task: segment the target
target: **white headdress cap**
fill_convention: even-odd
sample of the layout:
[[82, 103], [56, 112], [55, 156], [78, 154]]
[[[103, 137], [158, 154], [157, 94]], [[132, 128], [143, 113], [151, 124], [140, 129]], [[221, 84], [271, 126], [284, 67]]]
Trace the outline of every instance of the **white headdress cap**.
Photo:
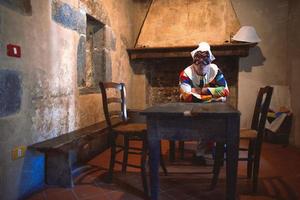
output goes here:
[[195, 53], [199, 51], [204, 52], [204, 51], [208, 51], [210, 56], [211, 61], [215, 60], [215, 58], [212, 53], [210, 49], [210, 45], [206, 42], [203, 42], [199, 43], [199, 44], [198, 48], [194, 49], [191, 53], [192, 58], [194, 58]]

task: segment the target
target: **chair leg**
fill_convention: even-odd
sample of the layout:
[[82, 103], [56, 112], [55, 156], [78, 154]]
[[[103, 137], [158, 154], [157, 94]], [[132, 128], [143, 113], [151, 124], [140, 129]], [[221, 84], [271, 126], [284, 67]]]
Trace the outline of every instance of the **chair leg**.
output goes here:
[[249, 141], [248, 149], [248, 153], [247, 168], [247, 177], [250, 179], [252, 177], [253, 169], [253, 165], [254, 149], [254, 141], [252, 140]]
[[184, 158], [184, 141], [179, 141], [179, 147], [180, 155], [180, 159], [183, 160]]
[[175, 141], [173, 140], [169, 140], [169, 159], [172, 163], [175, 159]]
[[253, 186], [252, 191], [255, 193], [257, 191], [258, 183], [259, 169], [260, 161], [261, 145], [262, 145], [261, 142], [260, 142], [256, 140], [255, 143], [257, 144], [255, 145], [256, 147], [254, 154], [254, 159], [253, 174], [253, 178], [252, 183], [253, 181]]
[[217, 184], [221, 167], [223, 165], [224, 159], [224, 144], [222, 143], [218, 143], [217, 141], [215, 151], [215, 158], [213, 168], [213, 176], [211, 184], [210, 189], [213, 190]]
[[122, 173], [125, 174], [126, 172], [127, 165], [128, 161], [128, 157], [129, 145], [129, 140], [127, 135], [124, 135], [124, 147], [123, 156], [122, 169]]
[[147, 141], [145, 140], [143, 140], [142, 148], [141, 165], [141, 173], [142, 181], [144, 192], [146, 197], [148, 197], [149, 193], [148, 188], [147, 178], [146, 169], [147, 153], [148, 155], [147, 149], [148, 151], [147, 145]]
[[167, 176], [168, 174], [165, 164], [163, 157], [161, 146], [160, 144], [160, 164], [163, 170], [165, 175]]
[[115, 164], [116, 152], [116, 145], [115, 141], [116, 139], [116, 135], [114, 134], [110, 134], [110, 138], [111, 154], [110, 163], [109, 168], [107, 181], [110, 182], [112, 181], [113, 177], [113, 173]]

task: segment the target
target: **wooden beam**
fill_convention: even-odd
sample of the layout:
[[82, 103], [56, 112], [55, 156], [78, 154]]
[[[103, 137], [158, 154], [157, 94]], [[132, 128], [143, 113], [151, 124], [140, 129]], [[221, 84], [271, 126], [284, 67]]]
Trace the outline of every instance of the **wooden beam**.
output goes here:
[[[135, 48], [131, 48], [127, 49], [129, 56], [131, 60], [140, 59], [147, 59], [170, 58], [187, 58], [192, 57], [190, 53], [192, 50], [197, 48], [197, 46], [183, 46], [179, 47], [155, 47]], [[258, 43], [224, 43], [226, 44], [215, 45], [211, 45], [211, 49], [213, 54], [216, 56], [231, 56], [244, 57], [248, 56], [249, 52], [249, 48], [254, 46]]]

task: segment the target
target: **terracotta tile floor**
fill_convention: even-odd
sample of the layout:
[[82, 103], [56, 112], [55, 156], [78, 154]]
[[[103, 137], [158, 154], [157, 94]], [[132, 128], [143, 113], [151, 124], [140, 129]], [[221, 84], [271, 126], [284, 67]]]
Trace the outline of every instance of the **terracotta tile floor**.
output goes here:
[[[289, 200], [300, 199], [300, 150], [292, 147], [283, 148], [279, 145], [265, 143], [263, 147], [259, 183], [259, 191], [255, 194], [251, 194], [251, 184], [249, 180], [245, 178], [246, 174], [246, 166], [244, 162], [239, 162], [238, 180], [238, 195], [240, 200], [266, 200], [270, 199]], [[84, 200], [128, 200], [143, 199], [143, 193], [139, 171], [128, 167], [128, 172], [125, 176], [120, 173], [120, 168], [117, 164], [113, 184], [107, 184], [103, 182], [103, 177], [107, 170], [110, 152], [106, 151], [89, 162], [93, 168], [76, 177], [76, 183], [74, 188], [64, 188], [49, 186], [43, 190], [33, 195], [27, 199], [34, 200]], [[167, 162], [167, 166], [169, 173], [168, 177], [161, 174], [161, 187], [160, 199], [165, 200], [172, 200], [176, 199], [189, 200], [203, 199], [206, 200], [215, 199], [217, 200], [225, 198], [225, 171], [223, 167], [217, 188], [212, 191], [207, 190], [211, 178], [211, 174], [204, 174], [211, 170], [211, 166], [199, 166], [191, 165], [188, 152], [185, 161], [176, 161], [176, 163], [171, 163]], [[168, 142], [163, 142], [163, 151], [165, 155], [165, 160], [167, 160], [168, 146]], [[138, 162], [138, 157], [131, 157], [129, 161]]]

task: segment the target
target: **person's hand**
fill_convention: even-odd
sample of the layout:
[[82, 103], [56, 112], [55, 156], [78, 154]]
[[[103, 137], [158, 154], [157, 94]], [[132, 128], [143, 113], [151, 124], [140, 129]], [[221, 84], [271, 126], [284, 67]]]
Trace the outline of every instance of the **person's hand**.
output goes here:
[[208, 94], [208, 89], [205, 87], [201, 88], [192, 88], [191, 92], [199, 94], [204, 95]]
[[201, 94], [202, 90], [201, 88], [192, 88], [191, 91], [192, 93]]
[[201, 90], [201, 94], [208, 94], [208, 89], [205, 87], [204, 86]]

